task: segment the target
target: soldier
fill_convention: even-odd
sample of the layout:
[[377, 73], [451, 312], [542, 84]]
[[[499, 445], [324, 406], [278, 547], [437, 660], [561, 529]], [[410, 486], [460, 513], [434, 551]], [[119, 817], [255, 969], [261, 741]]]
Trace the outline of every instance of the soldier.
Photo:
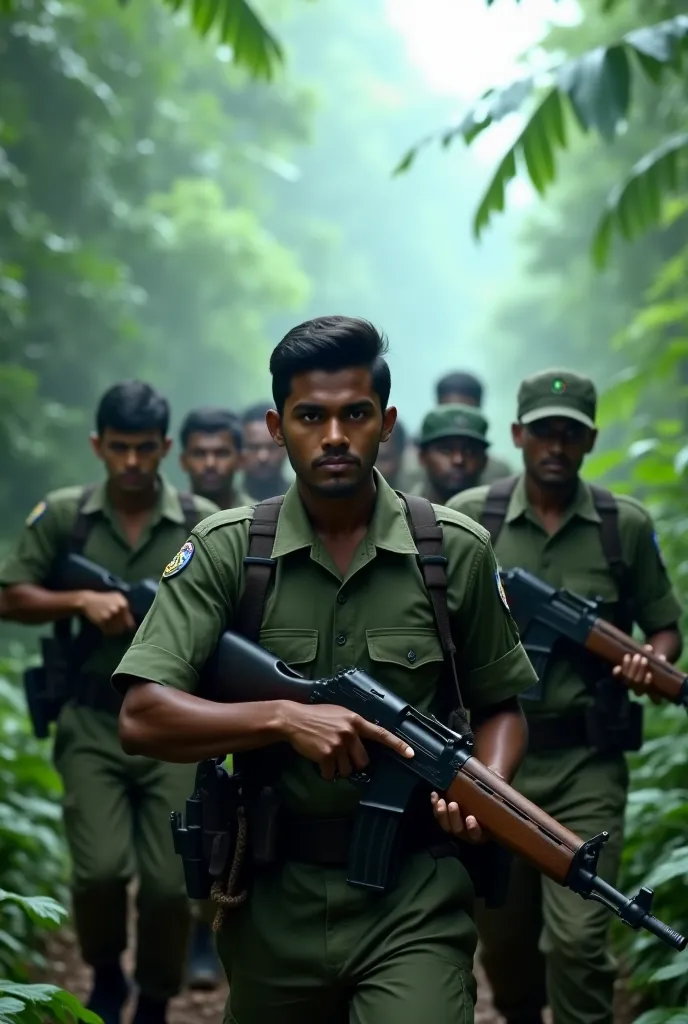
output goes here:
[[242, 416], [243, 444], [242, 464], [243, 468], [243, 485], [252, 502], [260, 501], [286, 492], [288, 485], [284, 477], [284, 468], [286, 453], [284, 449], [275, 444], [266, 425], [266, 416], [271, 407], [269, 403], [260, 403], [247, 409]]
[[[435, 386], [437, 405], [460, 404], [481, 409], [484, 395], [483, 385], [477, 377], [470, 373], [462, 371], [454, 371], [441, 378]], [[505, 460], [493, 455], [489, 455], [479, 483], [487, 484], [510, 475], [512, 471], [511, 467]]]
[[378, 470], [392, 488], [398, 490], [405, 490], [403, 463], [408, 441], [407, 431], [398, 419], [389, 438], [380, 449], [376, 464]]
[[132, 380], [111, 387], [99, 401], [91, 446], [106, 468], [106, 481], [97, 485], [70, 487], [50, 493], [32, 512], [17, 546], [0, 570], [0, 617], [25, 624], [55, 623], [56, 635], [72, 616], [91, 624], [96, 638], [85, 659], [82, 651], [77, 665], [75, 645], [66, 650], [72, 670], [69, 686], [71, 698], [60, 713], [55, 738], [55, 762], [64, 782], [64, 822], [73, 864], [73, 916], [83, 959], [95, 970], [89, 1005], [108, 1024], [117, 1024], [129, 987], [119, 962], [127, 940], [127, 884], [135, 874], [138, 879], [137, 981], [139, 992], [134, 1024], [164, 1024], [167, 1002], [180, 989], [188, 934], [188, 908], [181, 867], [172, 849], [169, 813], [187, 795], [194, 776], [189, 766], [124, 755], [119, 742], [117, 718], [121, 702], [107, 681], [134, 634], [135, 625], [125, 597], [118, 592], [56, 592], [44, 586], [59, 556], [76, 551], [129, 582], [158, 576], [192, 526], [217, 508], [206, 500], [179, 493], [159, 476], [159, 467], [172, 442], [167, 437], [169, 407], [165, 398], [147, 384]]
[[[651, 517], [636, 500], [583, 483], [578, 471], [595, 444], [596, 391], [590, 379], [568, 371], [548, 370], [523, 381], [519, 389], [517, 421], [512, 428], [514, 443], [523, 453], [523, 475], [464, 492], [448, 504], [489, 528], [500, 564], [507, 569], [521, 566], [555, 587], [564, 587], [586, 598], [602, 598], [602, 615], [629, 634], [635, 622], [644, 632], [648, 649], [673, 662], [682, 648], [677, 624], [681, 611], [658, 549]], [[529, 726], [529, 751], [515, 782], [519, 790], [576, 833], [591, 837], [607, 829], [612, 834], [601, 855], [600, 874], [613, 885], [619, 868], [628, 777], [623, 750], [637, 749], [641, 740], [640, 705], [628, 700], [628, 689], [609, 678], [609, 670], [567, 640], [558, 641], [539, 682], [523, 702]], [[608, 946], [608, 912], [596, 902], [586, 902], [538, 875], [520, 860], [514, 864], [509, 898], [504, 909], [482, 912], [479, 919], [483, 962], [494, 991], [496, 1006], [510, 1024], [540, 1024], [542, 1007], [549, 1001], [556, 1024], [612, 1024], [612, 1002], [615, 968]], [[624, 676], [639, 693], [652, 682], [643, 657], [628, 657], [612, 673]]]
[[[477, 755], [504, 777], [511, 777], [521, 758], [526, 738], [516, 694], [535, 679], [507, 608], [499, 596], [496, 565], [485, 531], [470, 520], [416, 498], [407, 507], [374, 468], [380, 443], [391, 435], [397, 411], [389, 405], [390, 379], [383, 340], [371, 324], [345, 316], [316, 319], [292, 329], [275, 349], [270, 362], [275, 406], [267, 418], [273, 441], [288, 453], [296, 478], [283, 500], [218, 514], [199, 527], [165, 574], [155, 603], [113, 680], [126, 695], [119, 725], [125, 750], [191, 762], [227, 752], [257, 751], [251, 763], [274, 764], [264, 747], [281, 742], [271, 791], [280, 803], [277, 862], [255, 870], [248, 902], [228, 912], [217, 944], [231, 985], [226, 1020], [246, 1024], [320, 1024], [351, 1020], [364, 1024], [458, 1024], [474, 1020], [472, 887], [455, 845], [442, 841], [430, 809], [446, 830], [474, 842], [483, 838], [479, 823], [436, 795], [425, 797], [407, 833], [398, 884], [384, 895], [346, 885], [346, 861], [359, 791], [346, 777], [369, 762], [363, 742], [384, 744], [405, 757], [413, 753], [393, 735], [342, 708], [281, 702], [217, 705], [195, 696], [199, 673], [224, 629], [236, 624], [306, 676], [317, 679], [354, 662], [426, 712], [456, 705], [456, 689], [447, 690], [442, 641], [451, 622], [458, 647], [462, 696], [471, 713]], [[441, 634], [417, 559], [428, 537], [416, 529], [419, 506], [424, 520], [441, 522], [449, 589], [434, 591], [448, 618]], [[276, 563], [272, 586], [256, 584], [269, 557], [253, 558], [263, 549]], [[260, 522], [249, 548], [251, 520]]]
[[438, 504], [446, 504], [451, 497], [464, 490], [475, 486], [480, 482], [488, 460], [487, 420], [476, 408], [457, 404], [441, 406], [427, 414], [423, 422], [419, 439], [419, 460], [424, 473], [424, 479], [413, 491]]
[[236, 475], [240, 465], [242, 445], [242, 428], [239, 419], [228, 410], [217, 408], [200, 408], [191, 411], [183, 421], [180, 432], [181, 455], [180, 466], [189, 478], [192, 492], [206, 498], [223, 510], [251, 504], [251, 498], [236, 485]]

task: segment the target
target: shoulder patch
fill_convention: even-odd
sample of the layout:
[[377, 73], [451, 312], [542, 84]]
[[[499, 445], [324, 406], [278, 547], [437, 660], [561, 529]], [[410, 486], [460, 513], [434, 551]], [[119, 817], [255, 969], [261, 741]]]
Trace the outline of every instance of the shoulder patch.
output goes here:
[[48, 507], [47, 501], [43, 500], [36, 505], [29, 514], [26, 520], [26, 526], [31, 527], [44, 515]]
[[166, 566], [162, 575], [162, 579], [168, 579], [180, 573], [190, 562], [195, 552], [195, 547], [192, 540], [188, 540], [170, 562]]
[[499, 596], [503, 604], [507, 611], [511, 614], [510, 609], [507, 598], [501, 578], [501, 575], [499, 571], [495, 571], [495, 577], [496, 583]]

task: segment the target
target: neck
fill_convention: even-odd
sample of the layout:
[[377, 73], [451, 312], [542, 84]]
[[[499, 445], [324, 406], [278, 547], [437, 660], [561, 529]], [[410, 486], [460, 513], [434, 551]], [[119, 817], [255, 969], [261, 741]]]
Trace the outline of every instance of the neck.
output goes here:
[[561, 514], [569, 507], [573, 500], [578, 486], [578, 477], [574, 477], [574, 479], [565, 485], [555, 486], [549, 486], [538, 481], [526, 473], [525, 480], [525, 486], [527, 498], [532, 507], [545, 514]]
[[212, 502], [221, 509], [227, 509], [233, 507], [235, 499], [235, 490], [232, 483], [228, 483], [221, 491], [210, 493], [204, 493], [200, 491], [195, 492], [201, 497]]
[[107, 483], [108, 498], [115, 510], [125, 515], [132, 515], [153, 509], [157, 503], [160, 489], [159, 481], [155, 480], [150, 487], [139, 491], [131, 492], [118, 490], [111, 481]]
[[372, 473], [356, 492], [348, 497], [339, 499], [324, 496], [307, 488], [299, 481], [297, 485], [302, 502], [317, 533], [326, 534], [353, 534], [366, 527], [372, 518], [377, 494], [374, 478]]
[[282, 477], [281, 473], [277, 473], [276, 475], [268, 480], [245, 477], [245, 487], [249, 494], [258, 501], [261, 501], [277, 495], [282, 494], [286, 491], [286, 484]]

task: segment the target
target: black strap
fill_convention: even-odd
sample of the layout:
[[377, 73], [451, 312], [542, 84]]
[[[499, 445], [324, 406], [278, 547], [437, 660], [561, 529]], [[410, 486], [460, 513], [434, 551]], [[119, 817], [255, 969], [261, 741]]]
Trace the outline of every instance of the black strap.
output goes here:
[[189, 492], [181, 491], [178, 494], [178, 499], [184, 518], [186, 529], [190, 533], [199, 522], [201, 517], [193, 495]]
[[420, 496], [398, 492], [407, 507], [415, 543], [419, 553], [418, 560], [427, 592], [431, 602], [439, 636], [445, 657], [445, 681], [451, 701], [450, 707], [466, 720], [456, 664], [456, 648], [452, 635], [447, 596], [448, 585], [447, 560], [444, 551], [442, 528], [437, 522], [433, 506], [430, 501]]
[[249, 546], [247, 555], [244, 559], [245, 573], [245, 584], [239, 603], [234, 627], [241, 635], [254, 642], [258, 642], [269, 587], [276, 563], [272, 556], [272, 551], [279, 517], [284, 498], [283, 495], [266, 499], [255, 506], [252, 520], [249, 530]]
[[489, 488], [483, 508], [480, 520], [481, 525], [487, 530], [491, 538], [492, 546], [495, 546], [506, 517], [511, 497], [518, 481], [519, 477], [515, 475], [496, 480]]

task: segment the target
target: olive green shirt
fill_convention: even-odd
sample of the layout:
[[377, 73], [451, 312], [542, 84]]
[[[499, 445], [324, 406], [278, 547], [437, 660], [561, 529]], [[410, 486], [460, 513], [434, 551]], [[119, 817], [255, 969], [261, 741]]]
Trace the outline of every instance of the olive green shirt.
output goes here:
[[[136, 545], [132, 548], [110, 503], [105, 482], [97, 486], [81, 511], [94, 521], [83, 549], [83, 556], [130, 583], [147, 578], [159, 579], [165, 566], [189, 535], [177, 490], [162, 479], [158, 502]], [[57, 559], [66, 554], [84, 487], [76, 486], [51, 492], [29, 517], [16, 547], [0, 567], [0, 587], [23, 583], [44, 584]], [[132, 638], [128, 636], [102, 637], [98, 648], [83, 666], [85, 672], [110, 677]], [[218, 511], [216, 505], [196, 495], [193, 500], [200, 520]]]
[[[526, 498], [524, 479], [521, 475], [511, 497], [506, 517], [494, 549], [503, 569], [521, 567], [555, 588], [564, 588], [584, 598], [602, 597], [601, 616], [613, 622], [620, 596], [602, 547], [599, 518], [589, 486], [580, 480], [575, 497], [556, 532], [549, 536]], [[623, 562], [628, 569], [630, 593], [623, 595], [631, 605], [636, 623], [647, 636], [678, 623], [682, 610], [660, 556], [651, 517], [639, 502], [627, 496], [616, 495]], [[579, 649], [572, 642], [562, 641], [556, 645], [543, 678], [543, 699], [523, 702], [527, 714], [556, 713], [591, 704], [593, 697], [591, 688], [583, 676]], [[480, 521], [489, 487], [480, 487], [465, 491], [451, 499], [449, 507]]]
[[[347, 666], [357, 665], [426, 713], [435, 707], [444, 656], [417, 560], [418, 554], [401, 500], [376, 471], [377, 499], [371, 523], [343, 577], [309, 521], [295, 484], [290, 487], [284, 499], [272, 553], [277, 562], [274, 585], [268, 598], [259, 642], [309, 678], [328, 676]], [[193, 692], [198, 687], [199, 673], [226, 628], [231, 628], [243, 587], [243, 564], [253, 510], [245, 508], [216, 514], [193, 530], [194, 553], [181, 572], [163, 580], [152, 608], [115, 674], [114, 681], [126, 674]], [[456, 644], [463, 699], [468, 709], [482, 708], [518, 694], [534, 683], [534, 672], [518, 639], [516, 627], [498, 592], [496, 563], [486, 531], [463, 516], [438, 506], [434, 510], [443, 527], [448, 569], [448, 602]], [[321, 779], [313, 764], [295, 755], [282, 775], [282, 792], [290, 805], [312, 814], [354, 810], [358, 793], [349, 782], [328, 783]]]
[[480, 477], [480, 485], [490, 484], [500, 479], [513, 475], [513, 470], [507, 461], [497, 456], [488, 455], [487, 464]]

